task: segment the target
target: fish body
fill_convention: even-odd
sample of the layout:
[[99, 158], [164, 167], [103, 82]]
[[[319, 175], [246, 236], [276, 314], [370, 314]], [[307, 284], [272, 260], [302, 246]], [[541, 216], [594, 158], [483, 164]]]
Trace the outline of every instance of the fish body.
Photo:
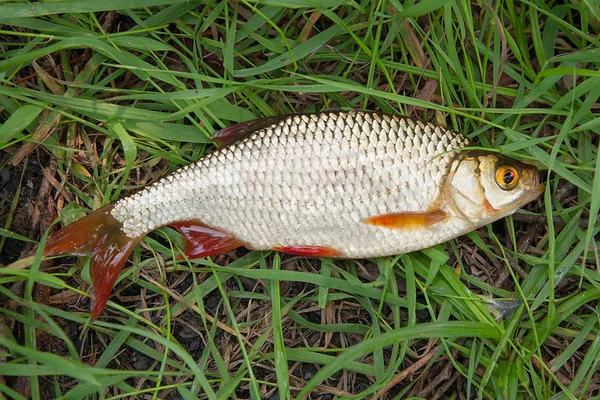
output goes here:
[[[542, 190], [535, 167], [485, 152], [463, 151], [470, 143], [463, 135], [431, 124], [399, 116], [364, 112], [331, 112], [269, 118], [235, 125], [218, 133], [215, 138], [223, 147], [132, 195], [93, 213], [58, 232], [48, 240], [45, 255], [73, 253], [92, 255], [95, 302], [93, 316], [99, 314], [122, 266], [132, 249], [146, 234], [161, 226], [172, 225], [182, 233], [186, 246], [185, 252], [190, 258], [211, 255], [241, 246], [258, 250], [274, 249], [300, 255], [360, 258], [406, 253], [444, 242], [511, 213], [540, 194]], [[79, 242], [74, 238], [86, 234], [93, 239]]]
[[123, 230], [130, 238], [144, 235], [158, 227], [176, 222], [196, 219], [211, 227], [232, 234], [249, 248], [263, 250], [289, 246], [324, 246], [338, 250], [339, 256], [355, 258], [398, 254], [440, 243], [466, 231], [471, 223], [461, 218], [449, 218], [433, 237], [429, 229], [397, 230], [364, 223], [368, 218], [392, 212], [426, 212], [440, 199], [444, 178], [448, 175], [457, 154], [452, 151], [467, 145], [468, 141], [463, 136], [432, 125], [408, 119], [368, 113], [327, 113], [322, 114], [290, 116], [258, 130], [245, 139], [217, 151], [161, 180], [130, 197], [117, 201], [111, 213], [123, 226]]

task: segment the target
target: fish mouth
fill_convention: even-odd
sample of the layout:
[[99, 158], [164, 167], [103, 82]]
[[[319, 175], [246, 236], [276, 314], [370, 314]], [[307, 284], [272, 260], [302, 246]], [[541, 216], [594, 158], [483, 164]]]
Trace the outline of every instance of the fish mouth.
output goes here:
[[516, 210], [524, 206], [534, 200], [538, 198], [545, 190], [545, 184], [536, 184], [525, 194], [523, 196], [513, 207]]
[[538, 198], [545, 190], [545, 184], [541, 183], [540, 182], [539, 176], [536, 172], [533, 177], [530, 188], [524, 193], [522, 198], [518, 202], [518, 207], [521, 207], [526, 204]]
[[540, 184], [540, 179], [539, 174], [536, 169], [536, 171], [533, 175], [533, 177], [531, 187], [529, 191], [530, 193], [524, 197], [528, 199], [522, 204], [525, 204], [539, 197], [545, 190], [545, 184], [541, 183]]
[[545, 184], [539, 183], [533, 188], [532, 195], [534, 196], [533, 199], [534, 199], [540, 196], [545, 190]]

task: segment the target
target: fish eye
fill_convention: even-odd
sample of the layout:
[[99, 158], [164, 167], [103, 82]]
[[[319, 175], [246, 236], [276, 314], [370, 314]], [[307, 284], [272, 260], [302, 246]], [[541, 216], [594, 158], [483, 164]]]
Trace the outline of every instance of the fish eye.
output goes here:
[[501, 189], [506, 190], [510, 190], [514, 188], [517, 184], [519, 179], [519, 174], [516, 168], [512, 166], [508, 165], [502, 165], [497, 168], [495, 174], [495, 179], [497, 184]]

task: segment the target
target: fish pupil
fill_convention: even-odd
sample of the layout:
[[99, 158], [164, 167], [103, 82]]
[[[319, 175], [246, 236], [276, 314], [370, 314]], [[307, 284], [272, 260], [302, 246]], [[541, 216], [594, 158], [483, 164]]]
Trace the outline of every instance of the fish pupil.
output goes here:
[[512, 183], [514, 181], [515, 177], [514, 173], [510, 170], [506, 170], [503, 176], [503, 182], [508, 185]]

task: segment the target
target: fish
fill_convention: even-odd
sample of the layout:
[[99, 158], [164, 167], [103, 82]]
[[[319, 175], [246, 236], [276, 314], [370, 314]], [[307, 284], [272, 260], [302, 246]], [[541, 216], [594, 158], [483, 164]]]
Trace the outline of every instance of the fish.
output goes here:
[[211, 138], [219, 146], [216, 150], [133, 194], [96, 210], [50, 235], [45, 244], [44, 256], [78, 255], [91, 257], [92, 300], [91, 319], [96, 319], [104, 309], [115, 282], [132, 251], [147, 234], [161, 226], [171, 226], [182, 235], [185, 256], [191, 259], [212, 256], [243, 246], [251, 250], [273, 250], [306, 257], [367, 258], [407, 253], [448, 241], [511, 214], [540, 195], [545, 190], [536, 167], [491, 151], [473, 149], [470, 141], [461, 134], [439, 126], [407, 117], [367, 111], [338, 111], [270, 117], [244, 122], [220, 130]]

